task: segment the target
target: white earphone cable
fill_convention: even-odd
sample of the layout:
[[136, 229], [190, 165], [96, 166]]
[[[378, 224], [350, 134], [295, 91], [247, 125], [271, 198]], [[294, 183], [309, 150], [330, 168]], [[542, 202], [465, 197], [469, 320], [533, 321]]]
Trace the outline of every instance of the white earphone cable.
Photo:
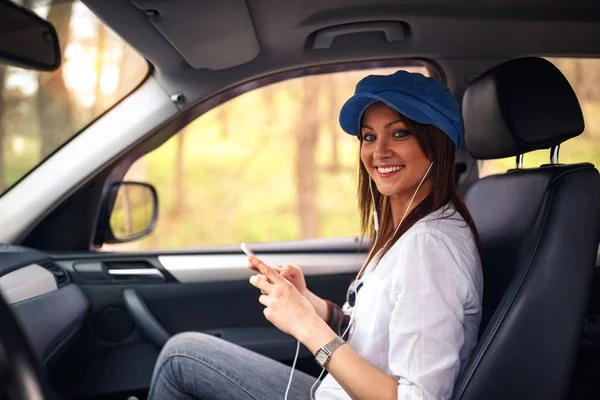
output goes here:
[[392, 236], [388, 241], [392, 239], [395, 235], [402, 224], [415, 198], [417, 193], [422, 185], [425, 179], [429, 173], [433, 165], [432, 161], [426, 172], [422, 178], [410, 201], [408, 206], [405, 211], [403, 216], [393, 235]]
[[[405, 211], [398, 225], [395, 229], [394, 233], [386, 242], [384, 249], [391, 239], [395, 236], [403, 222], [419, 190], [433, 166], [433, 161], [430, 165], [413, 194], [408, 206]], [[379, 226], [377, 212], [374, 195], [373, 193], [371, 179], [369, 175], [369, 187], [373, 205], [373, 213], [375, 233], [375, 240], [367, 256], [366, 260], [369, 259], [374, 248], [374, 244], [377, 242], [379, 230]], [[299, 340], [297, 343], [297, 347], [286, 391], [284, 400], [287, 400], [288, 394], [290, 390], [296, 363], [298, 358], [300, 346]], [[320, 380], [325, 371], [324, 367], [310, 390], [310, 396], [311, 400], [314, 400], [313, 395], [314, 388]], [[353, 321], [356, 325], [356, 318], [352, 321], [352, 311], [350, 315], [350, 320], [346, 329], [340, 337], [344, 337], [349, 330]], [[358, 280], [366, 265], [366, 261], [359, 271], [355, 280]], [[356, 293], [355, 306], [358, 300], [358, 293]]]
[[294, 375], [295, 368], [299, 354], [300, 347], [300, 343], [298, 340], [297, 343], [296, 351], [291, 371], [287, 387], [285, 394], [284, 400], [287, 400], [289, 392], [293, 378], [293, 373]]
[[[408, 213], [417, 194], [425, 179], [429, 173], [432, 167], [433, 163], [432, 161], [430, 165], [425, 173], [412, 196], [410, 201], [401, 219], [392, 236], [387, 240], [382, 249], [386, 247], [396, 234], [401, 226]], [[365, 275], [361, 275], [363, 271], [367, 266], [366, 261], [369, 259], [374, 248], [374, 244], [365, 261], [365, 263], [357, 275], [356, 280], [358, 280], [360, 276], [364, 277], [363, 286], [366, 279]], [[354, 314], [354, 308], [351, 312], [351, 317], [348, 326], [344, 335], [352, 325], [356, 325], [358, 316]], [[374, 213], [376, 213], [376, 208], [375, 201], [371, 187], [371, 183], [369, 180], [369, 186], [371, 190], [371, 194], [373, 203]], [[356, 292], [355, 307], [358, 300], [359, 294]], [[375, 244], [378, 238], [378, 229], [376, 229], [376, 235]], [[354, 315], [354, 320], [352, 317]]]
[[[375, 200], [373, 192], [371, 178], [369, 174], [369, 188], [372, 200], [373, 208], [374, 227], [376, 236], [377, 237], [379, 230], [379, 226], [378, 215], [376, 207]], [[377, 239], [376, 238], [375, 241], [376, 242]]]

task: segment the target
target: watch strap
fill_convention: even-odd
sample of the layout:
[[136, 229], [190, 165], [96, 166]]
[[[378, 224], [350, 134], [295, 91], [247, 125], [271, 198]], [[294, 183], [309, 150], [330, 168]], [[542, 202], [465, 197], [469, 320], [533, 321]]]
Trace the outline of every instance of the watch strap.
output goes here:
[[343, 344], [346, 343], [343, 339], [337, 336], [335, 338], [325, 345], [318, 350], [315, 356], [315, 359], [319, 365], [324, 368], [325, 367], [334, 351]]
[[324, 346], [322, 347], [328, 351], [329, 355], [333, 354], [334, 351], [340, 346], [346, 342], [341, 338], [342, 337], [337, 336], [336, 337]]

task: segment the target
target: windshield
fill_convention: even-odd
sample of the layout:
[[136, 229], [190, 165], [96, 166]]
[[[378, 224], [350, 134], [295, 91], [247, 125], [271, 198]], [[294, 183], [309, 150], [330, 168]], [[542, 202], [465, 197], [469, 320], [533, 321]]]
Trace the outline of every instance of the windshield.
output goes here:
[[[62, 53], [62, 66], [55, 72], [39, 72], [0, 65], [0, 196], [18, 181], [95, 119], [114, 105], [141, 83], [148, 73], [148, 62], [109, 29], [84, 5], [78, 1], [70, 2], [48, 0], [33, 8], [34, 12], [53, 23], [58, 34]], [[27, 6], [31, 1], [14, 1]]]

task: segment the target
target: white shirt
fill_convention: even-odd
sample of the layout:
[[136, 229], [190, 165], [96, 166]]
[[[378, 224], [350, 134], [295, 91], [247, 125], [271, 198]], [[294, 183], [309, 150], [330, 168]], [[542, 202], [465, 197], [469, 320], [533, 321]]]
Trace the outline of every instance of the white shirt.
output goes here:
[[[482, 309], [483, 279], [480, 258], [470, 229], [462, 217], [451, 207], [444, 207], [414, 224], [393, 246], [373, 269], [374, 262], [368, 266], [353, 312], [356, 319], [352, 324], [348, 344], [363, 358], [398, 381], [397, 400], [419, 399], [428, 400], [447, 399], [451, 397], [457, 376], [466, 364], [477, 341]], [[323, 380], [316, 392], [316, 400], [351, 399], [329, 373]]]

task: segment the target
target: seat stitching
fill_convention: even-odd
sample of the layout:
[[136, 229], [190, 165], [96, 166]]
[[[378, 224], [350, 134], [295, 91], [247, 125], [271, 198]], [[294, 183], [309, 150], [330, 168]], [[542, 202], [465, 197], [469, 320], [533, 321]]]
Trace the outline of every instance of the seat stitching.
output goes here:
[[[520, 290], [529, 271], [544, 232], [546, 228], [546, 224], [554, 192], [550, 191], [549, 195], [549, 200], [545, 208], [544, 220], [536, 243], [532, 250], [531, 256], [527, 266], [523, 269], [515, 286], [510, 293], [509, 297], [506, 304], [503, 308], [498, 319], [492, 328], [489, 336], [482, 345], [482, 349], [470, 368], [457, 393], [458, 398], [462, 396], [479, 365], [483, 357], [487, 351], [492, 340], [499, 329], [499, 325], [503, 323], [509, 308], [511, 307], [515, 300], [519, 290]], [[588, 169], [593, 169], [593, 165], [588, 163], [583, 163], [574, 169], [563, 171], [549, 181], [547, 188], [549, 188], [561, 177], [567, 174]]]
[[[511, 291], [508, 299], [501, 311], [497, 321], [492, 328], [490, 334], [482, 346], [482, 349], [466, 377], [460, 387], [458, 393], [458, 399], [462, 396], [467, 385], [471, 380], [483, 357], [487, 351], [492, 340], [495, 336], [500, 326], [504, 321], [508, 312], [508, 310], [512, 305], [528, 274], [545, 229], [549, 213], [550, 205], [554, 196], [554, 192], [550, 190], [549, 199], [544, 210], [544, 218], [541, 230], [535, 245], [532, 249], [529, 260], [525, 268], [524, 267], [515, 286]], [[548, 188], [555, 181], [558, 176], [561, 176], [571, 171], [565, 171], [550, 181]]]

